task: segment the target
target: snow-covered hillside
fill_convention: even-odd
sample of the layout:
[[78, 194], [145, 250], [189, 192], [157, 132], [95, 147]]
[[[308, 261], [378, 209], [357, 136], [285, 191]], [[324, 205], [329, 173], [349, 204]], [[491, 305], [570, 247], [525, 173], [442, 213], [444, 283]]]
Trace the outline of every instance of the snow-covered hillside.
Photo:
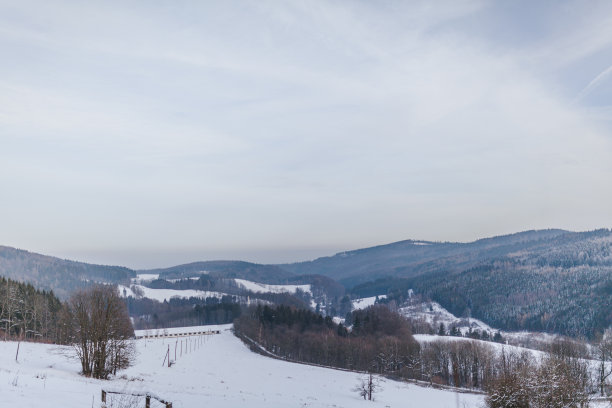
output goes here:
[[458, 318], [436, 302], [431, 301], [427, 302], [418, 303], [400, 308], [399, 313], [407, 317], [414, 319], [422, 319], [433, 326], [437, 330], [440, 324], [444, 324], [444, 326], [447, 331], [454, 326], [464, 334], [468, 332], [471, 327], [472, 330], [487, 331], [490, 333], [497, 331], [485, 323], [477, 319], [471, 318]]
[[295, 293], [297, 289], [307, 293], [311, 293], [311, 285], [307, 284], [301, 285], [278, 285], [266, 284], [254, 282], [248, 280], [240, 279], [234, 279], [234, 280], [238, 286], [245, 289], [255, 293]]
[[513, 332], [503, 331], [492, 327], [477, 319], [471, 318], [459, 318], [451, 313], [437, 302], [429, 301], [430, 302], [415, 303], [411, 305], [400, 308], [399, 313], [411, 319], [421, 319], [427, 322], [437, 331], [441, 323], [444, 324], [447, 333], [454, 325], [464, 336], [471, 328], [473, 331], [477, 330], [481, 332], [486, 331], [491, 335], [499, 331], [502, 336], [508, 343], [529, 348], [533, 348], [540, 349], [550, 344], [560, 337], [555, 334], [521, 331], [523, 332]]
[[[124, 297], [145, 298], [156, 300], [161, 302], [175, 297], [187, 299], [193, 297], [204, 299], [210, 297], [221, 298], [227, 295], [226, 293], [214, 291], [205, 291], [189, 289], [156, 289], [147, 287], [139, 283], [145, 283], [158, 278], [158, 275], [150, 274], [142, 274], [133, 279], [133, 283], [130, 287], [118, 285], [120, 295]], [[233, 279], [238, 287], [256, 293], [295, 293], [298, 289], [306, 293], [312, 294], [311, 285], [307, 284], [301, 285], [276, 285], [259, 283], [242, 279]], [[169, 282], [177, 281], [177, 279], [171, 279]], [[191, 279], [199, 279], [197, 278], [188, 278]]]
[[137, 274], [136, 278], [131, 278], [131, 283], [136, 284], [141, 284], [146, 282], [150, 282], [154, 280], [159, 279], [159, 274]]
[[167, 289], [156, 289], [150, 288], [140, 285], [131, 285], [142, 294], [136, 293], [129, 287], [118, 285], [120, 296], [138, 298], [142, 297], [152, 299], [162, 302], [165, 300], [169, 300], [174, 297], [184, 298], [187, 299], [191, 297], [201, 298], [204, 299], [210, 297], [221, 298], [227, 294], [219, 292], [211, 291], [204, 291], [188, 289], [187, 290]]
[[[211, 406], [217, 408], [247, 406], [251, 408], [298, 407], [429, 407], [434, 408], [481, 407], [483, 400], [481, 395], [459, 394], [388, 380], [382, 383], [382, 391], [375, 396], [375, 402], [363, 401], [353, 389], [361, 376], [355, 373], [285, 362], [253, 353], [229, 331], [231, 325], [220, 326], [221, 334], [204, 337], [208, 340], [191, 352], [180, 357], [172, 367], [161, 366], [169, 345], [173, 359], [177, 338], [136, 340], [138, 355], [136, 364], [111, 381], [90, 380], [78, 375], [79, 361], [65, 357], [70, 348], [43, 344], [21, 343], [19, 363], [14, 360], [17, 342], [0, 342], [0, 392], [3, 407], [38, 407], [44, 406], [68, 408], [100, 407], [100, 389], [128, 391], [149, 391], [172, 402], [174, 408]], [[143, 399], [138, 406], [144, 406]]]

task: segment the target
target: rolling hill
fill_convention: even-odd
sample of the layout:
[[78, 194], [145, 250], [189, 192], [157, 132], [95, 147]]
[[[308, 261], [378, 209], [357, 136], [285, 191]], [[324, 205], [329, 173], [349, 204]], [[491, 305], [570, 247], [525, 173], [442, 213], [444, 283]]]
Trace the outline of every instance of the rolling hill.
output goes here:
[[469, 243], [437, 242], [407, 240], [389, 244], [339, 253], [333, 256], [319, 258], [313, 261], [279, 265], [283, 269], [298, 274], [320, 274], [337, 280], [348, 287], [383, 277], [412, 277], [438, 271], [459, 272], [484, 262], [522, 250], [536, 250], [548, 247], [554, 239], [567, 234], [575, 234], [560, 230], [523, 231], [515, 234], [483, 239]]
[[7, 277], [18, 281], [31, 283], [39, 289], [52, 290], [61, 298], [66, 298], [71, 291], [85, 286], [90, 282], [124, 283], [129, 281], [130, 277], [135, 276], [135, 272], [127, 267], [98, 265], [61, 259], [55, 257], [38, 254], [19, 249], [4, 246], [0, 246], [0, 276]]
[[[311, 284], [321, 287], [328, 297], [340, 298], [345, 289], [356, 298], [387, 294], [387, 300], [401, 303], [409, 289], [414, 289], [416, 293], [436, 301], [457, 316], [473, 316], [501, 329], [543, 331], [591, 337], [612, 324], [612, 232], [607, 229], [584, 232], [573, 232], [556, 229], [548, 229], [482, 239], [467, 243], [415, 241], [409, 240], [346, 252], [305, 262], [276, 265], [264, 265], [238, 261], [211, 261], [190, 263], [169, 268], [140, 271], [168, 279], [188, 278], [204, 274], [214, 279], [236, 278], [271, 284]], [[0, 246], [0, 275], [31, 283], [43, 289], [52, 289], [63, 298], [69, 291], [93, 281], [127, 283], [136, 272], [124, 267], [95, 265], [65, 260]]]

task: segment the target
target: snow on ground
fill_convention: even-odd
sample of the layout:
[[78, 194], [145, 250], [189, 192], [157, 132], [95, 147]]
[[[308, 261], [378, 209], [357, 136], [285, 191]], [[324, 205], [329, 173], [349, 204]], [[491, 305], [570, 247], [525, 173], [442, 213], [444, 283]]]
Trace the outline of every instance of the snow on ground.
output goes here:
[[428, 302], [416, 303], [412, 305], [400, 308], [399, 313], [407, 317], [415, 319], [422, 319], [431, 325], [437, 331], [441, 322], [443, 323], [447, 332], [449, 332], [452, 326], [456, 326], [464, 335], [472, 328], [471, 330], [488, 331], [491, 336], [498, 331], [511, 344], [522, 346], [529, 348], [542, 348], [558, 339], [559, 335], [555, 334], [523, 331], [519, 332], [513, 332], [503, 331], [492, 327], [477, 319], [471, 318], [461, 318], [457, 317], [444, 308], [438, 302]]
[[144, 282], [150, 282], [154, 280], [159, 279], [159, 274], [137, 274], [136, 278], [132, 278], [130, 282], [137, 284], [141, 284]]
[[503, 349], [507, 352], [513, 352], [520, 353], [524, 351], [530, 352], [534, 357], [538, 359], [542, 358], [545, 354], [544, 352], [527, 348], [516, 346], [481, 340], [477, 340], [465, 337], [447, 336], [420, 334], [416, 334], [412, 336], [421, 344], [429, 343], [434, 341], [457, 342], [475, 342], [489, 347], [497, 353], [501, 353]]
[[522, 345], [526, 347], [531, 347], [531, 348], [553, 343], [554, 341], [559, 339], [561, 337], [557, 334], [534, 332], [520, 331], [522, 332], [507, 332], [501, 331], [502, 335], [507, 339], [509, 343], [513, 344]]
[[352, 301], [353, 310], [359, 310], [364, 309], [375, 304], [375, 301], [377, 297], [380, 299], [386, 298], [386, 295], [380, 295], [378, 296], [370, 297], [357, 299]]
[[164, 279], [169, 282], [174, 283], [184, 280], [198, 280], [200, 279], [199, 275], [198, 277], [181, 278], [169, 279]]
[[[494, 342], [481, 340], [477, 340], [465, 337], [445, 336], [421, 334], [415, 334], [414, 337], [417, 342], [421, 345], [435, 341], [454, 342], [477, 342], [477, 343], [491, 348], [497, 355], [501, 355], [503, 349], [507, 353], [513, 352], [519, 354], [523, 352], [530, 352], [536, 361], [540, 361], [548, 354], [542, 351], [518, 345], [502, 344]], [[592, 360], [588, 359], [583, 361], [587, 362], [590, 368], [592, 377], [597, 379], [599, 363], [597, 360]], [[608, 369], [612, 368], [612, 363], [607, 363]], [[510, 332], [509, 335], [514, 334]]]
[[[351, 407], [387, 407], [476, 408], [483, 404], [483, 396], [473, 394], [458, 394], [445, 390], [438, 390], [390, 380], [382, 381], [382, 391], [375, 395], [376, 402], [364, 401], [353, 389], [362, 377], [356, 373], [285, 362], [253, 353], [229, 331], [230, 325], [211, 327], [221, 329], [221, 335], [203, 336], [201, 343], [195, 350], [196, 338], [191, 339], [192, 352], [186, 354], [185, 338], [136, 340], [138, 358], [134, 366], [120, 373], [118, 377], [109, 381], [87, 379], [78, 375], [79, 361], [65, 357], [70, 348], [43, 344], [21, 343], [19, 364], [14, 359], [17, 342], [0, 342], [0, 391], [2, 406], [32, 408], [44, 406], [68, 408], [100, 407], [100, 390], [149, 391], [172, 402], [174, 408], [209, 406], [219, 408], [246, 406], [250, 408], [299, 407]], [[177, 354], [177, 361], [171, 368], [161, 365], [169, 346], [174, 361], [174, 347], [182, 341], [184, 346], [183, 355]], [[207, 326], [187, 330], [211, 329]], [[144, 399], [137, 404], [144, 407]]]
[[259, 283], [246, 280], [242, 279], [234, 279], [238, 286], [256, 293], [281, 293], [285, 292], [290, 293], [295, 293], [298, 288], [304, 292], [311, 293], [311, 284], [299, 285], [275, 285]]
[[212, 297], [221, 298], [226, 295], [225, 293], [210, 291], [191, 290], [161, 289], [156, 289], [150, 288], [140, 285], [132, 285], [142, 291], [142, 296], [135, 294], [130, 287], [119, 285], [119, 292], [121, 296], [126, 297], [132, 296], [136, 298], [142, 297], [156, 300], [162, 302], [165, 300], [169, 300], [174, 297], [184, 298], [186, 299], [193, 297], [205, 299], [205, 298]]
[[400, 308], [399, 313], [407, 317], [415, 319], [422, 319], [433, 326], [436, 331], [441, 323], [443, 323], [447, 332], [449, 331], [452, 326], [456, 327], [464, 334], [468, 332], [471, 327], [472, 330], [487, 331], [491, 334], [497, 331], [478, 319], [470, 318], [458, 318], [443, 307], [438, 302], [428, 302], [418, 303]]
[[345, 322], [345, 318], [337, 317], [339, 316], [335, 316], [331, 318], [335, 324], [344, 324]]

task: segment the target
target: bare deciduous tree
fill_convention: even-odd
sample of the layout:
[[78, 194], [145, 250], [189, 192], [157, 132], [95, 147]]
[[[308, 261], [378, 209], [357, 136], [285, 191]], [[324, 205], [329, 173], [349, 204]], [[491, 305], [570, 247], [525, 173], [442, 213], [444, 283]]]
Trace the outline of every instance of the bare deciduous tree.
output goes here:
[[132, 341], [133, 331], [125, 303], [120, 297], [116, 287], [107, 285], [97, 285], [88, 289], [75, 292], [68, 301], [66, 318], [70, 320], [67, 325], [70, 330], [70, 339], [81, 362], [83, 375], [104, 379], [111, 374], [115, 374], [117, 370], [128, 367], [133, 359], [134, 355], [134, 350]]
[[373, 394], [379, 390], [380, 386], [378, 378], [374, 377], [372, 373], [368, 373], [365, 377], [360, 379], [360, 383], [353, 390], [356, 391], [366, 400], [373, 400]]
[[487, 390], [486, 404], [490, 408], [580, 408], [589, 406], [590, 377], [588, 370], [588, 364], [581, 358], [577, 356], [580, 350], [573, 346], [571, 342], [555, 343], [550, 352], [538, 363], [529, 352], [502, 354], [501, 371], [497, 379], [493, 381]]
[[612, 331], [608, 330], [596, 344], [593, 350], [593, 357], [598, 360], [597, 380], [601, 397], [605, 395], [605, 389], [608, 377], [612, 376], [612, 366], [610, 363], [612, 360]]

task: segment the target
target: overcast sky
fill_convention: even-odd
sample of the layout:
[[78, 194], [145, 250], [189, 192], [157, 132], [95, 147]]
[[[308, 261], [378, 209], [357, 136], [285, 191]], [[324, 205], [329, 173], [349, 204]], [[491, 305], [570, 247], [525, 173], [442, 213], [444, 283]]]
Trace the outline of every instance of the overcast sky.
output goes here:
[[346, 250], [406, 239], [466, 241], [528, 229], [555, 227], [576, 230], [612, 227], [612, 2], [578, 1], [277, 1], [0, 1], [0, 244], [67, 258], [141, 268], [223, 258], [268, 262], [298, 261]]

